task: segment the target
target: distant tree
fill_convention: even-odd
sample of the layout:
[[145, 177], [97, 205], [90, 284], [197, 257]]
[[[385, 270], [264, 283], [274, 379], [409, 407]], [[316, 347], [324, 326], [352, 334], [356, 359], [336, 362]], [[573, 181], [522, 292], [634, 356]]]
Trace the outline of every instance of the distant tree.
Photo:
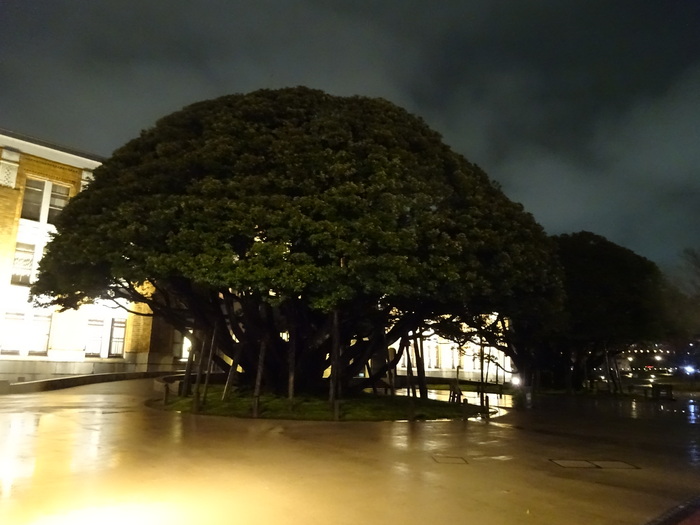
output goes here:
[[700, 251], [691, 248], [687, 248], [682, 252], [681, 259], [681, 269], [680, 276], [677, 280], [677, 285], [671, 306], [675, 311], [676, 317], [685, 329], [686, 339], [697, 338], [700, 334]]
[[682, 253], [682, 261], [684, 273], [683, 278], [683, 286], [688, 295], [695, 300], [700, 301], [700, 251], [690, 248], [686, 248]]
[[376, 375], [396, 365], [399, 355], [387, 362], [387, 345], [407, 339], [432, 324], [451, 325], [445, 332], [467, 330], [458, 322], [497, 310], [507, 316], [537, 302], [559, 284], [549, 270], [552, 256], [547, 237], [529, 214], [507, 199], [483, 171], [449, 149], [422, 121], [384, 100], [359, 97], [343, 98], [304, 88], [259, 91], [197, 103], [164, 118], [113, 154], [95, 173], [95, 180], [69, 203], [57, 222], [57, 234], [49, 245], [32, 292], [37, 302], [71, 309], [100, 298], [144, 303], [182, 332], [194, 328], [195, 350], [208, 341], [244, 370], [242, 380], [282, 392], [316, 391], [325, 383], [324, 372], [331, 367], [331, 397], [348, 388], [372, 358], [381, 362]]
[[668, 335], [670, 327], [665, 305], [669, 294], [668, 284], [655, 263], [598, 235], [585, 231], [577, 233], [554, 237], [558, 247], [558, 255], [563, 268], [568, 324], [560, 339], [560, 347], [567, 357], [571, 358], [579, 385], [586, 376], [587, 370], [602, 363], [608, 368], [607, 358], [635, 343], [661, 340]]

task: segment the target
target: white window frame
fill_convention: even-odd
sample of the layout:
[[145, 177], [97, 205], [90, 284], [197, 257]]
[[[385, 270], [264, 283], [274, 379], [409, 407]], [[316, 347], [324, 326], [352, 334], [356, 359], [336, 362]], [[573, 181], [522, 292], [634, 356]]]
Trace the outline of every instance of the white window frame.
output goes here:
[[[49, 223], [50, 211], [56, 209], [62, 211], [70, 198], [70, 194], [71, 186], [68, 184], [64, 184], [57, 182], [32, 176], [28, 176], [25, 185], [22, 205], [22, 209], [20, 215], [20, 219], [45, 224], [53, 224], [53, 221]], [[38, 219], [26, 218], [21, 215], [25, 212], [25, 206], [27, 191], [27, 181], [43, 183], [43, 187], [41, 191], [41, 201]], [[54, 191], [58, 188], [66, 190], [65, 199], [62, 206], [56, 208], [54, 200]]]
[[108, 350], [108, 358], [119, 358], [124, 357], [126, 340], [127, 319], [123, 318], [114, 318], [111, 320]]
[[11, 284], [18, 286], [31, 286], [35, 279], [38, 259], [37, 249], [37, 245], [33, 243], [17, 242], [15, 246], [11, 279]]
[[44, 356], [48, 354], [53, 317], [52, 313], [43, 311], [12, 311], [4, 312], [0, 321], [1, 330], [0, 337], [0, 354], [7, 355], [16, 355], [21, 357], [34, 356]]
[[85, 330], [85, 345], [84, 349], [85, 357], [94, 357], [96, 358], [103, 357], [103, 352], [105, 337], [105, 320], [102, 318], [89, 318], [87, 321], [87, 327]]

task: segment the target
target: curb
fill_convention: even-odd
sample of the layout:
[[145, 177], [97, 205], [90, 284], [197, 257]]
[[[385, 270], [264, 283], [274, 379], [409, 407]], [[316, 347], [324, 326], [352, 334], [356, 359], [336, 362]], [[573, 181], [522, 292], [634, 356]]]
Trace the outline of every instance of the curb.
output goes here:
[[7, 394], [22, 394], [49, 391], [91, 384], [106, 382], [110, 382], [133, 379], [141, 379], [159, 377], [175, 374], [179, 371], [153, 371], [149, 372], [128, 372], [95, 374], [74, 376], [41, 380], [31, 381], [20, 383], [9, 383], [5, 381], [0, 381], [0, 395]]
[[645, 525], [676, 525], [681, 523], [681, 521], [691, 516], [700, 517], [700, 496], [696, 496], [674, 507], [658, 517], [646, 523]]

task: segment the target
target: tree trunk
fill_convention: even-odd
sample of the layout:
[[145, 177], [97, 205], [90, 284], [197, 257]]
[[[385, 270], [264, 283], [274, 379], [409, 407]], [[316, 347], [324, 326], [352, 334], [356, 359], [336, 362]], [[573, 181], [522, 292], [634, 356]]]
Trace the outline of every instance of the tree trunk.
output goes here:
[[411, 357], [410, 346], [410, 342], [406, 342], [406, 355], [407, 365], [406, 372], [407, 392], [407, 396], [415, 398], [416, 396], [416, 391], [415, 384], [413, 380], [413, 367]]
[[231, 387], [238, 382], [237, 373], [237, 369], [239, 365], [241, 358], [243, 350], [243, 346], [240, 342], [236, 347], [234, 353], [229, 371], [229, 372], [222, 396], [222, 401], [226, 399], [229, 393]]
[[395, 368], [389, 366], [395, 357], [391, 355], [391, 354], [388, 348], [387, 353], [387, 364], [389, 365], [387, 371], [387, 379], [389, 384], [391, 395], [394, 396], [396, 395], [396, 377]]
[[[490, 367], [492, 360], [492, 355], [491, 350], [489, 347], [488, 359], [487, 357], [486, 362], [485, 383], [488, 383], [489, 379]], [[497, 379], [496, 382], [497, 384]]]
[[484, 407], [485, 402], [484, 397], [484, 348], [483, 339], [480, 339], [480, 380], [479, 389], [480, 407]]
[[610, 362], [609, 352], [606, 343], [604, 346], [604, 352], [605, 366], [606, 376], [608, 380], [608, 388], [609, 392], [615, 392], [617, 388], [613, 374], [611, 370], [612, 368]]
[[206, 396], [207, 396], [210, 378], [212, 371], [213, 357], [215, 349], [216, 333], [217, 324], [215, 323], [213, 330], [207, 358], [207, 369], [206, 374], [203, 394], [202, 399], [202, 406], [206, 405]]
[[203, 365], [205, 359], [204, 352], [206, 342], [204, 336], [201, 339], [201, 344], [199, 352], [197, 354], [197, 371], [194, 389], [193, 400], [193, 412], [196, 413], [199, 411], [200, 405], [200, 394], [199, 390], [201, 382], [202, 373]]
[[339, 392], [338, 384], [339, 380], [339, 364], [340, 344], [338, 312], [337, 309], [333, 311], [332, 330], [331, 363], [331, 369], [329, 385], [329, 401], [334, 404], [337, 399]]
[[260, 351], [256, 376], [253, 398], [253, 417], [257, 418], [259, 414], [259, 401], [261, 392], [263, 369], [265, 362], [265, 356], [268, 345], [267, 340], [264, 338], [261, 343]]
[[195, 353], [196, 343], [191, 345], [185, 370], [185, 376], [179, 394], [182, 397], [186, 397], [190, 395], [192, 388], [191, 381], [191, 377], [193, 369]]
[[613, 367], [613, 373], [615, 380], [616, 388], [616, 392], [622, 393], [623, 392], [621, 376], [617, 360], [615, 356], [612, 357]]
[[[288, 354], [288, 399], [293, 401], [295, 393], [295, 378], [296, 356], [296, 347], [297, 339], [295, 326], [290, 326], [289, 331]], [[295, 321], [293, 318], [292, 323]]]
[[423, 341], [422, 336], [416, 335], [415, 334], [413, 343], [416, 362], [416, 368], [419, 391], [421, 399], [427, 399], [428, 397], [423, 350]]

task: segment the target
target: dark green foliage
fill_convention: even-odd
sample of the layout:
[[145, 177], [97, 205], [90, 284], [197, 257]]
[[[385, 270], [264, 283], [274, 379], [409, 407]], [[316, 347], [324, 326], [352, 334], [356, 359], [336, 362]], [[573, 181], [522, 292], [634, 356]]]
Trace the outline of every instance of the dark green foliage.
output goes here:
[[682, 254], [683, 272], [682, 281], [683, 288], [687, 295], [693, 300], [700, 303], [700, 251], [690, 248], [686, 248]]
[[35, 297], [50, 296], [50, 302], [69, 309], [98, 298], [122, 298], [144, 302], [178, 328], [194, 327], [196, 334], [216, 332], [217, 348], [232, 357], [237, 355], [247, 377], [254, 377], [261, 343], [269, 345], [263, 372], [266, 385], [282, 391], [292, 374], [301, 390], [315, 390], [330, 362], [332, 311], [338, 312], [342, 357], [337, 365], [343, 386], [391, 342], [448, 314], [464, 319], [497, 310], [509, 316], [549, 297], [559, 282], [551, 269], [549, 241], [530, 215], [505, 197], [480, 169], [453, 152], [420, 120], [385, 100], [359, 97], [341, 98], [305, 88], [259, 91], [197, 103], [164, 118], [113, 154], [95, 173], [95, 182], [71, 201], [57, 222], [58, 233], [41, 263], [41, 277], [32, 290]]
[[559, 259], [563, 268], [568, 323], [560, 338], [560, 347], [564, 352], [566, 360], [572, 359], [576, 368], [580, 371], [579, 380], [583, 379], [587, 368], [604, 364], [606, 357], [627, 348], [632, 344], [665, 340], [673, 329], [673, 322], [667, 306], [672, 290], [655, 263], [598, 235], [586, 231], [554, 237], [558, 247]]
[[580, 232], [575, 234], [562, 235], [555, 238], [559, 248], [559, 257], [564, 270], [567, 303], [570, 320], [569, 332], [572, 338], [584, 341], [604, 341], [612, 345], [638, 342], [642, 340], [659, 340], [664, 334], [662, 309], [664, 284], [663, 275], [655, 263], [602, 237], [589, 232]]
[[682, 253], [682, 264], [678, 278], [678, 290], [674, 290], [671, 306], [675, 315], [675, 318], [679, 320], [681, 325], [685, 330], [686, 339], [697, 338], [700, 336], [700, 251], [690, 248], [686, 248]]

